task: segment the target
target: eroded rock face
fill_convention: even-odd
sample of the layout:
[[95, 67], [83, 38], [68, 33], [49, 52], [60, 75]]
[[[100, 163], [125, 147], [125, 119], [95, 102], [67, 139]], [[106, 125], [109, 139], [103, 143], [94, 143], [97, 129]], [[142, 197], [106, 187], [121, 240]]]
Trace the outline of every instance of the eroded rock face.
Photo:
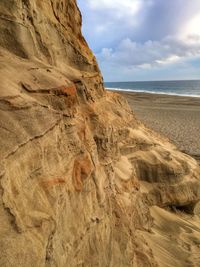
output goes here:
[[0, 0], [0, 75], [1, 79], [0, 92], [0, 219], [0, 266], [35, 266], [60, 266], [83, 266], [87, 267], [102, 266], [159, 266], [151, 248], [140, 232], [150, 232], [153, 222], [149, 212], [149, 205], [167, 206], [186, 206], [199, 211], [197, 204], [200, 198], [200, 170], [195, 160], [179, 152], [166, 140], [146, 128], [137, 120], [124, 99], [116, 94], [105, 92], [102, 77], [94, 56], [88, 47], [81, 33], [81, 16], [75, 0]]

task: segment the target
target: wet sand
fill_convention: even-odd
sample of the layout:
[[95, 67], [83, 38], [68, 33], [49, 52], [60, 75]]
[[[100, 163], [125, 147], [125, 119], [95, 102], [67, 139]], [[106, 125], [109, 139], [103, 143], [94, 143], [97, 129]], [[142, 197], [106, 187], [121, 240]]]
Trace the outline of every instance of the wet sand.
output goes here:
[[157, 94], [139, 93], [133, 93], [119, 92], [126, 98], [133, 109], [136, 115], [147, 127], [151, 128], [156, 131], [169, 138], [172, 142], [176, 144], [179, 149], [184, 152], [191, 155], [200, 161], [200, 98], [192, 97], [162, 95]]

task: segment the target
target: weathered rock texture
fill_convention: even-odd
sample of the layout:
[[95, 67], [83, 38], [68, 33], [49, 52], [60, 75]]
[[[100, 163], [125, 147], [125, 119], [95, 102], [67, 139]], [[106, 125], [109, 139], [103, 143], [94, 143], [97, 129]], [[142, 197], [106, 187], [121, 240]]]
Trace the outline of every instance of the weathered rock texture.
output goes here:
[[157, 205], [161, 207], [170, 206], [183, 207], [191, 212], [198, 212], [198, 202], [200, 198], [200, 172], [198, 164], [190, 157], [177, 151], [175, 147], [155, 133], [145, 128], [134, 116], [124, 99], [113, 93], [108, 93], [104, 90], [102, 78], [96, 61], [81, 33], [81, 16], [75, 0], [0, 0], [0, 159], [0, 266], [5, 267], [44, 267], [67, 267], [146, 266], [161, 266], [144, 234], [152, 231], [153, 221], [149, 211], [149, 206]]

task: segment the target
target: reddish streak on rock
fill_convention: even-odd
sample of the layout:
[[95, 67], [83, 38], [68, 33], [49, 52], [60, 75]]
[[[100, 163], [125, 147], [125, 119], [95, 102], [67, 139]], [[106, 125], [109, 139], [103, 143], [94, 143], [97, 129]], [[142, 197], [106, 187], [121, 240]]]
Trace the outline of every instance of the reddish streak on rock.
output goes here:
[[64, 184], [67, 182], [62, 178], [56, 178], [54, 179], [53, 179], [41, 182], [40, 184], [43, 188], [47, 188], [52, 187], [58, 185]]
[[59, 93], [62, 95], [75, 97], [77, 93], [76, 90], [76, 88], [74, 84], [71, 84], [71, 86], [66, 86], [66, 87], [64, 86], [60, 87], [58, 91], [56, 92]]
[[82, 191], [83, 189], [83, 184], [84, 180], [86, 180], [91, 174], [93, 169], [93, 165], [89, 156], [90, 155], [84, 155], [76, 158], [74, 162], [73, 175], [73, 180], [74, 186], [77, 192], [78, 191]]

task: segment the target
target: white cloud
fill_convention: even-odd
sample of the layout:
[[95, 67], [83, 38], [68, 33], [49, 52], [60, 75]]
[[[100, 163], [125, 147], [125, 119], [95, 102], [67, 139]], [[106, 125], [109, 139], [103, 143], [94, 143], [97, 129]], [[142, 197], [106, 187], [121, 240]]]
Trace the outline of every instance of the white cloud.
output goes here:
[[139, 72], [143, 73], [152, 72], [152, 69], [159, 71], [168, 68], [173, 69], [173, 66], [178, 66], [176, 71], [179, 72], [180, 66], [184, 66], [186, 61], [200, 58], [200, 0], [171, 0], [167, 1], [161, 0], [78, 0], [83, 12], [84, 25], [83, 30], [85, 36], [96, 55], [102, 69], [103, 74], [106, 74], [106, 80], [114, 78], [115, 74], [122, 76], [121, 80], [128, 75], [131, 76], [131, 73]]
[[161, 65], [170, 64], [172, 64], [179, 61], [179, 60], [182, 58], [176, 55], [170, 55], [170, 56], [165, 58], [161, 60], [156, 60], [155, 63], [157, 63]]
[[94, 50], [102, 48], [102, 44], [107, 44], [113, 42], [120, 38], [125, 38], [125, 36], [129, 36], [130, 31], [136, 31], [139, 27], [143, 21], [143, 17], [142, 13], [153, 5], [153, 0], [78, 0], [79, 4], [82, 9], [83, 15], [86, 9], [86, 16], [83, 16], [83, 31], [90, 45]]
[[114, 49], [110, 48], [103, 48], [100, 54], [97, 55], [98, 59], [102, 62], [106, 61], [117, 66], [118, 65], [122, 65], [127, 67], [131, 67], [148, 68], [151, 66], [156, 66], [160, 65], [171, 64], [191, 57], [200, 56], [200, 38], [195, 35], [187, 36], [187, 40], [178, 38], [175, 36], [169, 36], [165, 38], [160, 41], [152, 41], [150, 40], [143, 43], [134, 42], [127, 38], [121, 41], [118, 46]]

